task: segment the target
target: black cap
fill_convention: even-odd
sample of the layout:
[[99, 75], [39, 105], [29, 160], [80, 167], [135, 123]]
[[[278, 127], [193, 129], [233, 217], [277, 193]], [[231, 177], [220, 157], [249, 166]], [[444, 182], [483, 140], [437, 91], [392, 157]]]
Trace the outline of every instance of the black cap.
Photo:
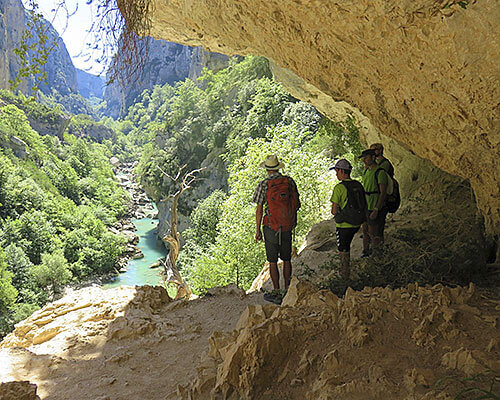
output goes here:
[[376, 154], [376, 153], [375, 149], [367, 149], [363, 151], [362, 151], [361, 155], [357, 158], [362, 158], [368, 155], [372, 155], [375, 156]]

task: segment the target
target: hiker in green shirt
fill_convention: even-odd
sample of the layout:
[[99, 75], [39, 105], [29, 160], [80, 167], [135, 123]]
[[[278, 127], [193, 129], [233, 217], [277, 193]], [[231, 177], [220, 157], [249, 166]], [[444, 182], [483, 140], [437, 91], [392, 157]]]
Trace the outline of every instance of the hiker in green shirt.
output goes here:
[[[370, 150], [371, 149], [375, 150], [376, 156], [376, 161], [379, 166], [385, 170], [391, 179], [395, 178], [394, 177], [394, 168], [392, 164], [383, 154], [384, 148], [381, 143], [375, 143], [370, 146]], [[382, 242], [384, 241], [384, 237], [385, 221], [381, 229], [381, 234]]]
[[359, 158], [362, 158], [365, 166], [362, 181], [365, 192], [368, 211], [368, 216], [367, 220], [363, 225], [363, 250], [362, 257], [366, 257], [370, 255], [370, 243], [374, 248], [378, 248], [383, 242], [383, 231], [388, 210], [384, 207], [387, 189], [388, 176], [385, 170], [376, 163], [376, 154], [374, 149], [369, 149], [363, 151]]
[[382, 144], [380, 143], [375, 143], [370, 146], [370, 150], [371, 149], [375, 150], [377, 164], [386, 171], [391, 178], [393, 178], [394, 174], [394, 168], [392, 164], [383, 154], [384, 149]]
[[[335, 186], [331, 197], [332, 207], [331, 211], [333, 216], [337, 218], [341, 211], [345, 209], [348, 203], [348, 185], [350, 189], [351, 196], [355, 196], [355, 189], [359, 191], [362, 201], [364, 195], [364, 191], [360, 183], [350, 178], [350, 174], [353, 166], [345, 159], [339, 159], [331, 169], [335, 169], [337, 177], [340, 183]], [[353, 223], [347, 222], [344, 217], [342, 222], [336, 222], [336, 233], [337, 245], [340, 256], [341, 265], [340, 266], [340, 274], [343, 279], [349, 279], [350, 269], [350, 246], [355, 234], [359, 231], [360, 223]], [[359, 207], [362, 214], [366, 214], [366, 202], [363, 201]]]

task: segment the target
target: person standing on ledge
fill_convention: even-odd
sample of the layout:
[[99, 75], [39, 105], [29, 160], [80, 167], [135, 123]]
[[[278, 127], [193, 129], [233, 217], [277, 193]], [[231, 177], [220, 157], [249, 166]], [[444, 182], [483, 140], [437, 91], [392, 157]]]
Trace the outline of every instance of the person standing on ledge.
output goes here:
[[374, 149], [368, 149], [363, 151], [359, 157], [363, 160], [365, 167], [363, 174], [362, 181], [365, 192], [368, 211], [367, 220], [363, 225], [363, 248], [362, 257], [368, 257], [370, 254], [370, 244], [372, 244], [374, 249], [378, 249], [383, 241], [383, 233], [386, 217], [388, 210], [384, 207], [387, 189], [388, 177], [387, 172], [376, 163], [376, 153]]
[[[394, 167], [390, 161], [383, 155], [384, 149], [383, 145], [380, 143], [375, 143], [370, 146], [370, 150], [371, 149], [375, 150], [376, 159], [375, 159], [377, 163], [381, 168], [385, 170], [388, 175], [391, 179], [394, 179]], [[383, 244], [384, 238], [384, 232], [386, 223], [385, 221], [381, 228], [380, 235]], [[388, 195], [390, 194], [389, 189], [391, 186], [388, 179], [388, 185], [387, 189], [388, 191]]]
[[270, 274], [274, 290], [270, 295], [281, 301], [280, 286], [279, 282], [278, 257], [282, 258], [285, 290], [289, 287], [292, 271], [291, 257], [292, 247], [292, 231], [297, 223], [297, 211], [300, 207], [299, 193], [295, 181], [290, 177], [283, 175], [278, 171], [285, 166], [276, 155], [268, 155], [260, 167], [266, 169], [268, 176], [258, 184], [254, 192], [252, 200], [257, 204], [256, 213], [256, 241], [264, 240], [267, 260], [269, 264]]
[[392, 178], [394, 177], [394, 168], [392, 164], [383, 154], [384, 149], [382, 144], [380, 143], [375, 143], [370, 146], [370, 150], [371, 149], [375, 150], [376, 160], [377, 164], [386, 171], [388, 175]]
[[331, 199], [332, 205], [331, 212], [336, 221], [336, 230], [337, 246], [340, 256], [340, 275], [343, 279], [348, 280], [350, 276], [350, 249], [351, 243], [360, 226], [366, 219], [366, 202], [365, 193], [362, 185], [358, 181], [351, 179], [350, 175], [352, 170], [352, 165], [345, 159], [340, 159], [336, 163], [330, 170], [335, 169], [337, 178], [340, 182], [334, 187]]

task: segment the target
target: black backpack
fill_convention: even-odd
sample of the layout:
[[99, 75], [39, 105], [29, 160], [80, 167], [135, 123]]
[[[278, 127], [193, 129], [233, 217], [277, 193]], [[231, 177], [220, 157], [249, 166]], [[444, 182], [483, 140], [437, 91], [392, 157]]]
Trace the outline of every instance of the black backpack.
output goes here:
[[346, 187], [347, 191], [347, 205], [335, 214], [335, 221], [338, 223], [346, 222], [353, 225], [360, 225], [367, 220], [367, 206], [364, 188], [360, 182], [354, 180], [350, 181], [341, 181], [340, 183]]
[[[393, 190], [391, 194], [387, 194], [386, 197], [385, 204], [388, 210], [388, 212], [393, 213], [398, 210], [400, 206], [401, 200], [398, 181], [393, 177], [388, 175], [388, 179], [391, 179], [393, 184]], [[378, 172], [383, 168], [379, 168], [375, 173], [375, 177], [377, 184], [377, 191], [378, 189]]]
[[[386, 172], [392, 179], [394, 176], [394, 167], [390, 161], [385, 157], [384, 158], [383, 156], [381, 161], [377, 161], [378, 166], [386, 171]], [[383, 163], [387, 163], [388, 165], [387, 169], [383, 167], [382, 166]]]

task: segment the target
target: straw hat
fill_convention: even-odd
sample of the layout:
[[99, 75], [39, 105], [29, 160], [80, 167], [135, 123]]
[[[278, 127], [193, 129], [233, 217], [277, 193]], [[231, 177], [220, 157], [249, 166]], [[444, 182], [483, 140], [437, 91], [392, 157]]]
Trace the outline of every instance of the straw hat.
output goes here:
[[265, 160], [265, 161], [260, 164], [260, 167], [264, 168], [267, 170], [279, 170], [279, 169], [284, 167], [283, 163], [279, 161], [276, 155], [268, 155]]

